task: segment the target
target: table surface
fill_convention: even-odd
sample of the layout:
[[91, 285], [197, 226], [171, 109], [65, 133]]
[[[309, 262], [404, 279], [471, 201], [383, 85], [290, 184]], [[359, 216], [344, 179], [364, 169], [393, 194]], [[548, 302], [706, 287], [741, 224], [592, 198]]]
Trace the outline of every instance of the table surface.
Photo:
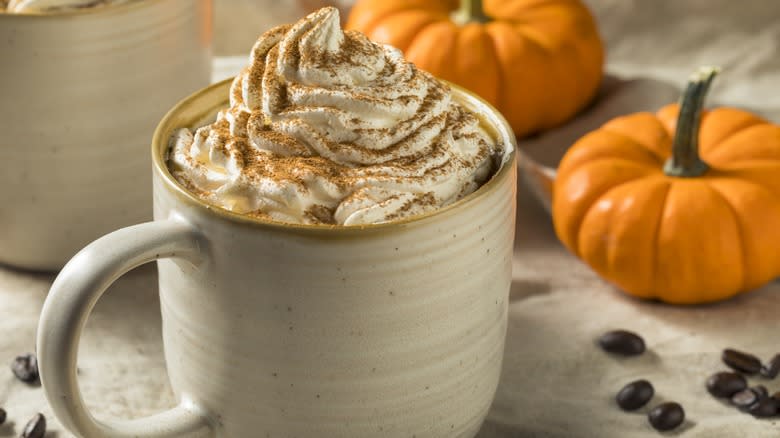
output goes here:
[[[780, 437], [780, 420], [757, 420], [711, 398], [703, 387], [706, 376], [723, 368], [718, 356], [725, 346], [748, 350], [766, 358], [780, 351], [780, 285], [776, 282], [718, 305], [677, 307], [631, 299], [604, 282], [562, 248], [555, 237], [547, 214], [525, 188], [518, 192], [517, 234], [507, 342], [503, 371], [496, 399], [478, 438], [550, 437], [555, 438], [593, 438], [658, 437], [645, 420], [646, 408], [636, 413], [623, 413], [614, 405], [613, 396], [625, 382], [644, 377], [655, 384], [656, 395], [651, 404], [674, 400], [686, 408], [687, 421], [681, 428], [664, 436], [713, 438]], [[779, 5], [771, 1], [677, 0], [590, 0], [609, 47], [608, 72], [623, 78], [638, 78], [675, 87], [700, 64], [721, 64], [725, 71], [713, 91], [712, 101], [752, 108], [780, 122], [780, 55]], [[80, 353], [80, 382], [85, 398], [98, 417], [137, 417], [160, 411], [174, 404], [163, 361], [155, 268], [147, 265], [121, 278], [99, 302], [83, 334]], [[0, 266], [0, 365], [34, 348], [37, 318], [54, 275], [23, 272]], [[0, 406], [8, 411], [9, 421], [0, 428], [0, 436], [17, 436], [26, 421], [39, 411], [46, 415], [52, 432], [47, 437], [69, 437], [54, 418], [40, 388], [18, 382], [10, 372], [0, 372]], [[613, 328], [628, 328], [645, 336], [649, 352], [637, 358], [617, 359], [601, 352], [593, 343], [598, 334]], [[616, 102], [599, 102], [584, 119], [522, 145], [537, 151], [552, 140], [576, 136], [604, 115], [599, 110]], [[217, 60], [216, 78], [228, 76], [242, 62], [225, 58]], [[627, 107], [652, 105], [637, 94]], [[779, 379], [765, 383], [772, 392], [780, 390]], [[548, 159], [556, 160], [551, 147]]]

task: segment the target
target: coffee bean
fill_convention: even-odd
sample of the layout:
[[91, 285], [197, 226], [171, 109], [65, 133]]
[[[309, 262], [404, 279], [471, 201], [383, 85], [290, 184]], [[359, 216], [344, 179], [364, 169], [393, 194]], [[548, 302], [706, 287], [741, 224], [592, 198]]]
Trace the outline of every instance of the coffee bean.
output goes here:
[[682, 424], [685, 418], [685, 413], [681, 405], [675, 402], [665, 402], [653, 408], [648, 414], [648, 420], [652, 426], [654, 428], [659, 431], [667, 431], [675, 428]]
[[762, 418], [772, 417], [778, 414], [778, 405], [777, 401], [773, 398], [769, 397], [764, 397], [759, 399], [757, 403], [750, 407], [747, 412], [755, 417]]
[[780, 372], [780, 353], [778, 353], [764, 366], [761, 369], [761, 374], [765, 377], [770, 379], [774, 379]]
[[706, 386], [708, 390], [713, 396], [721, 398], [731, 398], [734, 394], [747, 388], [747, 380], [740, 374], [732, 372], [719, 372], [707, 378]]
[[621, 409], [628, 411], [635, 410], [645, 405], [654, 395], [654, 389], [652, 385], [649, 381], [643, 379], [631, 382], [623, 387], [616, 396], [616, 402]]
[[762, 398], [769, 397], [769, 395], [768, 391], [766, 387], [762, 385], [757, 385], [751, 388], [758, 396]]
[[760, 372], [762, 365], [760, 359], [750, 354], [732, 349], [725, 349], [722, 353], [722, 361], [732, 369], [751, 375]]
[[632, 332], [624, 330], [614, 330], [604, 334], [597, 340], [602, 349], [608, 352], [628, 356], [639, 355], [645, 351], [645, 344], [643, 339], [638, 335]]
[[4, 424], [5, 421], [7, 417], [7, 414], [5, 410], [1, 408], [0, 409], [0, 425]]
[[731, 403], [737, 407], [742, 410], [746, 410], [758, 402], [760, 396], [754, 390], [749, 388], [736, 392], [731, 398]]
[[23, 430], [21, 437], [24, 438], [43, 438], [45, 434], [46, 430], [46, 420], [42, 413], [38, 413], [29, 421]]
[[20, 380], [29, 383], [36, 383], [39, 379], [39, 372], [36, 354], [28, 353], [28, 354], [16, 357], [12, 363], [11, 368], [15, 376]]

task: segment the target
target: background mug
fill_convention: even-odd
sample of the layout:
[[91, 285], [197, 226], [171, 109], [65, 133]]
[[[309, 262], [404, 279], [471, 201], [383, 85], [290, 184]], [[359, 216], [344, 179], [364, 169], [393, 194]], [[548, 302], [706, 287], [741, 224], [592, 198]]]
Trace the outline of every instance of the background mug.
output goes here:
[[[385, 224], [350, 227], [279, 224], [232, 213], [206, 204], [182, 188], [169, 173], [165, 164], [169, 136], [176, 128], [201, 126], [226, 106], [230, 81], [224, 81], [189, 97], [170, 112], [159, 125], [153, 141], [155, 221], [118, 230], [89, 245], [67, 264], [52, 286], [42, 312], [37, 343], [43, 387], [55, 414], [70, 431], [84, 437], [255, 436], [386, 437], [473, 437], [484, 420], [498, 385], [506, 332], [515, 214], [516, 168], [514, 135], [502, 117], [479, 98], [453, 86], [454, 97], [480, 116], [495, 138], [507, 147], [500, 168], [491, 180], [465, 199], [426, 215]], [[93, 306], [108, 286], [124, 272], [157, 258], [165, 356], [170, 382], [181, 404], [170, 411], [137, 421], [95, 420], [85, 407], [75, 374], [80, 333]]]
[[75, 252], [94, 239], [117, 228], [148, 220], [152, 217], [148, 141], [162, 115], [181, 98], [209, 84], [211, 69], [211, 0], [137, 0], [126, 4], [47, 14], [0, 14], [0, 119], [4, 128], [0, 139], [0, 263], [36, 270], [58, 270]]

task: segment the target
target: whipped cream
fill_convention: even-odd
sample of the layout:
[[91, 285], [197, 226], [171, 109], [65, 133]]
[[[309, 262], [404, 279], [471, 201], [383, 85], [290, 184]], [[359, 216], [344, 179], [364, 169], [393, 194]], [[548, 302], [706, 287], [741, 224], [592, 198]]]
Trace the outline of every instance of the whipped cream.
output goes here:
[[216, 121], [193, 132], [182, 128], [170, 139], [169, 166], [174, 176], [189, 190], [210, 203], [235, 212], [289, 223], [357, 225], [390, 221], [435, 210], [473, 192], [492, 175], [502, 148], [482, 129], [476, 116], [454, 101], [447, 86], [404, 60], [399, 50], [370, 41], [362, 33], [341, 30], [338, 10], [329, 6], [311, 14], [295, 24], [276, 27], [261, 36], [252, 49], [248, 66], [234, 79], [230, 91], [230, 107], [219, 112]]
[[5, 6], [5, 12], [14, 13], [45, 12], [53, 12], [67, 10], [96, 7], [126, 3], [134, 0], [9, 0], [0, 0], [0, 6]]

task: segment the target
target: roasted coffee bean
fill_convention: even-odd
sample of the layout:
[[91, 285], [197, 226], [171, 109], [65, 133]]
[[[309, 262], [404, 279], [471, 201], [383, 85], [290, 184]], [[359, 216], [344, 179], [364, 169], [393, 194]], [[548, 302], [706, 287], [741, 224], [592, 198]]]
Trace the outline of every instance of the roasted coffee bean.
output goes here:
[[45, 434], [46, 430], [46, 420], [42, 413], [38, 413], [29, 421], [23, 430], [21, 437], [24, 438], [43, 438]]
[[707, 378], [706, 386], [708, 390], [713, 396], [721, 398], [731, 398], [734, 394], [747, 388], [747, 382], [744, 376], [740, 374], [732, 372], [719, 372]]
[[7, 414], [5, 410], [1, 408], [0, 409], [0, 425], [4, 424], [5, 421], [7, 417]]
[[645, 405], [654, 395], [654, 389], [652, 385], [649, 381], [643, 379], [641, 380], [634, 381], [626, 385], [620, 390], [616, 396], [616, 402], [621, 409], [628, 411], [635, 410]]
[[760, 372], [762, 365], [760, 359], [750, 354], [732, 349], [725, 349], [722, 353], [722, 361], [732, 369], [751, 375]]
[[645, 351], [645, 344], [643, 339], [638, 335], [632, 332], [624, 330], [614, 330], [604, 334], [597, 340], [602, 349], [608, 352], [628, 356], [633, 356], [641, 354]]
[[742, 410], [746, 410], [755, 404], [759, 401], [759, 395], [752, 389], [748, 388], [737, 392], [731, 398], [731, 403], [737, 407]]
[[765, 365], [761, 369], [761, 374], [765, 377], [772, 379], [776, 378], [780, 372], [780, 353], [778, 353]]
[[685, 413], [681, 405], [675, 402], [665, 402], [653, 408], [648, 414], [648, 420], [652, 426], [654, 428], [659, 431], [667, 431], [675, 428], [682, 424], [685, 418]]
[[766, 387], [762, 385], [757, 385], [751, 388], [751, 389], [756, 392], [757, 395], [762, 398], [769, 397], [769, 395], [768, 391]]
[[772, 417], [778, 415], [778, 403], [774, 398], [770, 397], [764, 397], [757, 400], [759, 401], [752, 406], [746, 411], [755, 417], [762, 418]]
[[28, 354], [16, 357], [12, 363], [11, 368], [15, 376], [20, 380], [29, 383], [36, 383], [39, 379], [39, 372], [36, 354], [28, 353]]

